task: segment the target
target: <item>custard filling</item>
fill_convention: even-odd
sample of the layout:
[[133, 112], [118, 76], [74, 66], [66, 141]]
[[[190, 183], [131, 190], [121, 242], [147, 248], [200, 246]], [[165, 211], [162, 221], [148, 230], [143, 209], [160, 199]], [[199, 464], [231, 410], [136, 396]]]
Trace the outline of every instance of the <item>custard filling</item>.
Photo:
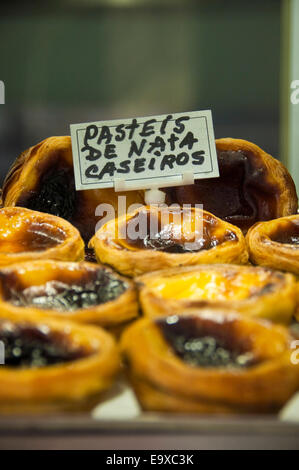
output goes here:
[[177, 300], [183, 299], [194, 300], [243, 300], [255, 295], [260, 295], [271, 291], [275, 289], [275, 284], [273, 281], [273, 274], [266, 272], [252, 273], [232, 272], [231, 275], [214, 271], [211, 267], [211, 271], [203, 271], [179, 274], [166, 278], [160, 277], [159, 279], [150, 281], [148, 286], [156, 291], [164, 298], [169, 298]]

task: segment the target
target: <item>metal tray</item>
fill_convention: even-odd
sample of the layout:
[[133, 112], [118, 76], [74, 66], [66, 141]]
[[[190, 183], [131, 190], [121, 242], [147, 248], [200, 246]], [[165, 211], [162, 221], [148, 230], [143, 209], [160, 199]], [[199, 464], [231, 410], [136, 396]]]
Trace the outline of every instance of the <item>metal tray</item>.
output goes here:
[[157, 450], [174, 449], [285, 449], [299, 449], [299, 423], [282, 422], [275, 416], [236, 416], [232, 417], [214, 416], [169, 415], [149, 413], [142, 413], [139, 417], [124, 420], [110, 419], [98, 420], [94, 419], [88, 414], [63, 414], [47, 416], [0, 417], [0, 449], [104, 449], [108, 450], [141, 449], [153, 449]]
[[[103, 449], [107, 450], [146, 449], [182, 449], [299, 449], [299, 393], [294, 397], [284, 409], [291, 412], [275, 415], [202, 415], [154, 413], [142, 412], [134, 394], [126, 379], [122, 376], [103, 397], [101, 402], [90, 412], [68, 412], [53, 414], [36, 414], [19, 416], [11, 415], [0, 415], [0, 449]], [[297, 416], [298, 422], [291, 422], [286, 420]]]

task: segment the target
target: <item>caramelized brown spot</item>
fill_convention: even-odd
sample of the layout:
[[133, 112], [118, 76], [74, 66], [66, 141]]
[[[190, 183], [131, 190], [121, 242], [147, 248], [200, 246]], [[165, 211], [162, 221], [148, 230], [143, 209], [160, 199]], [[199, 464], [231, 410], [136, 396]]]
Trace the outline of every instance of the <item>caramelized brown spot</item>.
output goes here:
[[[194, 233], [190, 238], [186, 238], [182, 228], [184, 213], [188, 209], [178, 208], [169, 208], [158, 212], [151, 212], [147, 210], [142, 210], [132, 217], [129, 220], [125, 226], [121, 228], [121, 236], [126, 240], [126, 244], [135, 249], [146, 249], [174, 253], [196, 252], [203, 250], [208, 250], [218, 245], [227, 241], [237, 241], [237, 237], [235, 233], [227, 229], [217, 233], [220, 227], [219, 221], [215, 218], [207, 214], [204, 215], [202, 227], [202, 233], [196, 238]], [[162, 215], [168, 212], [167, 223]], [[136, 238], [131, 237], [136, 234]]]
[[266, 167], [259, 162], [257, 158], [252, 152], [246, 151], [221, 151], [217, 151], [220, 175], [219, 178], [203, 180], [196, 180], [194, 184], [189, 186], [182, 186], [164, 189], [167, 195], [166, 200], [167, 204], [178, 203], [181, 205], [189, 203], [191, 204], [202, 203], [204, 209], [225, 220], [246, 230], [257, 221], [262, 220], [269, 220], [276, 217], [276, 187], [268, 181], [267, 176]]
[[295, 245], [295, 246], [299, 245], [299, 219], [297, 220], [288, 220], [280, 221], [275, 231], [270, 234], [270, 238], [274, 241], [278, 243]]
[[220, 323], [212, 320], [193, 317], [176, 316], [156, 320], [156, 324], [158, 325], [165, 339], [179, 358], [190, 365], [197, 367], [209, 367], [236, 368], [249, 367], [257, 363], [251, 350], [250, 338], [241, 338], [236, 333], [233, 320], [226, 320]]
[[11, 367], [36, 368], [59, 364], [72, 361], [83, 358], [91, 354], [82, 348], [73, 346], [66, 335], [56, 331], [52, 331], [46, 326], [37, 327], [34, 325], [25, 323], [15, 324], [6, 320], [2, 320], [0, 324], [0, 341], [4, 343], [5, 359], [5, 366]]
[[60, 244], [65, 240], [66, 236], [65, 232], [61, 228], [42, 221], [31, 222], [29, 219], [26, 223], [21, 225], [19, 229], [17, 227], [12, 229], [8, 235], [2, 233], [2, 237], [0, 239], [0, 251], [8, 253], [19, 253], [33, 251], [41, 251], [52, 248]]

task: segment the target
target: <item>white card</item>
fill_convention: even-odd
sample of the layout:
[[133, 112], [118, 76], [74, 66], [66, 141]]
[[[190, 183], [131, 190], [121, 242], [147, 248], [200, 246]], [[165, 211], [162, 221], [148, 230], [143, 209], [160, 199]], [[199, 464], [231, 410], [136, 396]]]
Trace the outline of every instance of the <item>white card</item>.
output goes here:
[[110, 391], [110, 397], [109, 395], [109, 391], [106, 393], [105, 400], [97, 405], [92, 412], [92, 416], [94, 419], [123, 420], [133, 419], [140, 415], [141, 411], [139, 404], [135, 395], [131, 387], [126, 383], [126, 382], [118, 381]]
[[218, 177], [219, 174], [211, 110], [202, 111], [136, 118], [122, 120], [104, 121], [70, 125], [71, 133], [76, 189], [80, 190], [113, 187], [125, 189], [146, 189], [192, 183], [193, 179]]
[[3, 81], [1, 79], [0, 82], [0, 104], [4, 104], [5, 102], [5, 86]]
[[280, 411], [279, 414], [279, 419], [283, 421], [299, 422], [299, 393], [297, 392], [284, 406]]

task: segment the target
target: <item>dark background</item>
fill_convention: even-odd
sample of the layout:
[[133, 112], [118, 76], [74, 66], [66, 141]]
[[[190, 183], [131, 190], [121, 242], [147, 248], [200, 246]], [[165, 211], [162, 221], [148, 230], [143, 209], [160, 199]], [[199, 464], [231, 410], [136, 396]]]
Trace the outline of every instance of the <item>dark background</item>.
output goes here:
[[2, 180], [9, 166], [21, 151], [49, 136], [69, 134], [69, 123], [205, 109], [212, 109], [216, 137], [237, 137], [251, 140], [279, 159], [279, 121], [281, 38], [281, 2], [277, 0], [250, 1], [240, 0], [162, 1], [106, 0], [70, 0], [58, 2], [11, 2], [1, 2], [0, 31], [0, 79], [4, 81], [6, 89], [6, 104], [0, 106], [0, 176]]

